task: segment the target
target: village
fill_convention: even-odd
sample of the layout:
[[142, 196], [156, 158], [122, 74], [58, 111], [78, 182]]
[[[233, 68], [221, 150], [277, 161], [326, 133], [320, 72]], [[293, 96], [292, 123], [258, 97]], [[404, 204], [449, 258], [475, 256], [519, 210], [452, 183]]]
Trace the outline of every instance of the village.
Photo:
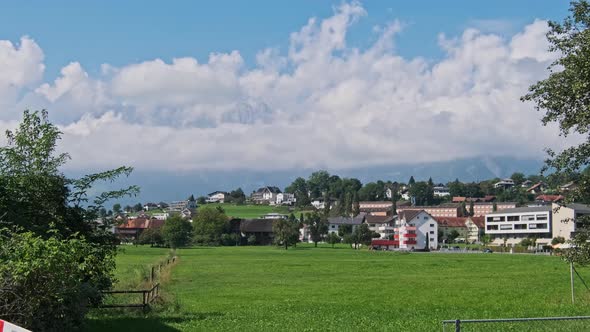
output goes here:
[[[516, 202], [498, 201], [495, 195], [479, 197], [450, 196], [449, 188], [441, 184], [432, 187], [432, 195], [446, 202], [436, 205], [416, 205], [408, 185], [400, 185], [394, 193], [391, 186], [386, 186], [384, 193], [389, 200], [352, 202], [347, 212], [343, 209], [335, 215], [332, 210], [338, 209], [339, 200], [322, 196], [309, 201], [311, 209], [320, 212], [332, 211], [327, 214], [325, 230], [321, 236], [320, 242], [327, 242], [331, 236], [337, 236], [336, 242], [344, 242], [346, 234], [352, 233], [364, 224], [372, 236], [370, 241], [365, 241], [366, 247], [377, 250], [429, 251], [453, 248], [455, 244], [468, 245], [491, 246], [503, 251], [516, 247], [523, 247], [530, 251], [549, 250], [567, 247], [567, 243], [576, 233], [575, 218], [590, 213], [590, 206], [573, 203], [565, 204], [563, 194], [547, 194], [547, 186], [542, 182], [535, 183], [525, 180], [517, 185], [509, 177], [493, 184], [499, 190], [520, 190], [534, 196], [535, 200], [522, 205]], [[144, 204], [140, 213], [121, 213], [114, 217], [119, 224], [112, 229], [123, 242], [133, 243], [139, 240], [143, 230], [161, 228], [169, 216], [176, 215], [191, 221], [202, 205], [215, 204], [221, 207], [231, 201], [229, 192], [217, 191], [197, 199], [205, 204], [198, 204], [193, 195], [186, 200], [172, 202], [166, 205], [151, 203]], [[273, 225], [280, 220], [289, 218], [289, 213], [271, 212], [252, 218], [228, 215], [229, 230], [238, 245], [269, 245], [274, 243]], [[246, 204], [285, 207], [292, 212], [297, 201], [295, 194], [283, 192], [276, 186], [266, 186], [258, 189], [245, 199]], [[309, 227], [305, 220], [304, 213], [300, 213], [298, 242], [314, 243]], [[568, 182], [557, 189], [564, 194], [576, 188], [574, 182]], [[400, 200], [391, 200], [392, 196]], [[162, 212], [148, 213], [155, 210]]]

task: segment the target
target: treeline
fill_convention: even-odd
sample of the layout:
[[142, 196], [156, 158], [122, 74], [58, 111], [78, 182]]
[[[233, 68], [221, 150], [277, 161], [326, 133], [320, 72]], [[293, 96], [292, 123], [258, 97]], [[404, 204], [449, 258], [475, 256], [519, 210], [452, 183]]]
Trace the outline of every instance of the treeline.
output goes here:
[[[498, 201], [512, 201], [523, 204], [534, 200], [535, 196], [527, 192], [528, 187], [521, 187], [527, 180], [532, 184], [543, 182], [547, 188], [546, 193], [550, 194], [559, 192], [559, 186], [569, 182], [578, 180], [582, 174], [578, 173], [539, 175], [525, 175], [519, 172], [513, 173], [510, 178], [514, 181], [515, 186], [511, 188], [495, 188], [494, 185], [503, 179], [495, 178], [477, 182], [462, 182], [458, 179], [445, 183], [435, 183], [431, 177], [426, 181], [416, 181], [413, 176], [406, 182], [388, 181], [378, 181], [364, 184], [357, 178], [342, 178], [336, 175], [332, 175], [323, 169], [312, 173], [307, 179], [300, 177], [296, 178], [290, 185], [285, 188], [285, 192], [294, 194], [296, 198], [296, 204], [299, 208], [310, 206], [312, 201], [319, 199], [327, 199], [340, 203], [333, 206], [349, 207], [353, 208], [355, 203], [359, 201], [374, 201], [401, 200], [403, 192], [413, 199], [414, 205], [435, 205], [451, 201], [453, 196], [474, 197], [482, 197], [490, 195], [496, 196]], [[437, 185], [448, 188], [450, 195], [440, 197], [434, 196], [434, 189]], [[354, 211], [337, 211], [344, 215], [350, 215]], [[590, 167], [581, 173], [590, 172]]]

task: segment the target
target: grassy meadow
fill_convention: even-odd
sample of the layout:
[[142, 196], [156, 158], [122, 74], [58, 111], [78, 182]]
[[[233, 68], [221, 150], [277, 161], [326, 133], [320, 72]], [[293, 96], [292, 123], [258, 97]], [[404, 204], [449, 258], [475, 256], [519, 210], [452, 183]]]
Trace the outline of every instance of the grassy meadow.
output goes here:
[[[95, 315], [89, 321], [88, 329], [92, 331], [271, 331], [283, 330], [307, 331], [442, 331], [441, 321], [447, 319], [498, 318], [585, 315], [590, 303], [590, 292], [577, 282], [577, 306], [571, 306], [568, 266], [557, 257], [501, 254], [461, 254], [372, 252], [364, 250], [355, 251], [345, 247], [331, 248], [301, 245], [287, 251], [271, 247], [238, 247], [194, 248], [178, 250], [179, 262], [173, 269], [170, 280], [163, 286], [170, 302], [148, 314], [131, 312]], [[558, 322], [469, 325], [463, 326], [462, 331], [545, 331], [590, 330], [590, 321]], [[165, 249], [130, 247], [119, 258], [119, 270], [125, 269], [125, 262], [135, 264], [140, 260], [155, 260], [167, 254]], [[590, 280], [590, 269], [578, 269], [583, 277]]]

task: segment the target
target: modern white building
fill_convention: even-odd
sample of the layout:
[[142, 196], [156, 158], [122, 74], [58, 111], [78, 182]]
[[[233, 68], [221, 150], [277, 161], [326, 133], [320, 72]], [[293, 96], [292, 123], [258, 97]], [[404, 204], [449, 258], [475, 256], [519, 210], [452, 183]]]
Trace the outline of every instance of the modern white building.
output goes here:
[[537, 239], [537, 245], [548, 245], [552, 239], [552, 206], [540, 206], [536, 207], [524, 207], [509, 209], [485, 215], [485, 233], [492, 237], [492, 243], [499, 245], [505, 243], [508, 245], [515, 245], [519, 243], [524, 239], [533, 237]]

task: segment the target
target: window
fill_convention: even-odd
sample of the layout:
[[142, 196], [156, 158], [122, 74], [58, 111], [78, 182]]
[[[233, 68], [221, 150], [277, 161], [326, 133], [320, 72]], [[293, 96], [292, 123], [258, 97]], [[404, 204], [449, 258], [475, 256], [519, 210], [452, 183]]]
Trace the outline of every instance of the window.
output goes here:
[[487, 225], [487, 230], [498, 230], [498, 225]]
[[540, 214], [542, 215], [536, 215], [536, 220], [547, 220], [548, 218], [546, 217], [549, 217], [545, 214]]
[[433, 242], [434, 240], [434, 238], [430, 238], [430, 242]]
[[523, 221], [533, 221], [535, 220], [535, 216], [533, 215], [523, 215], [521, 219]]
[[514, 229], [511, 227], [513, 226], [509, 224], [507, 225], [500, 225], [500, 230], [510, 230]]
[[527, 228], [527, 224], [515, 224], [514, 227], [515, 230], [526, 230]]
[[430, 224], [430, 227], [434, 227], [434, 224]]
[[434, 234], [434, 231], [430, 231], [430, 234]]
[[426, 216], [423, 217], [424, 220], [428, 220], [428, 217]]
[[507, 217], [507, 221], [520, 221], [520, 216], [516, 215], [518, 216], [509, 216]]
[[334, 229], [335, 227], [335, 225], [331, 225], [331, 228]]
[[547, 224], [543, 223], [538, 223], [536, 224], [531, 224], [530, 226], [536, 225], [536, 228], [539, 229], [547, 229]]

